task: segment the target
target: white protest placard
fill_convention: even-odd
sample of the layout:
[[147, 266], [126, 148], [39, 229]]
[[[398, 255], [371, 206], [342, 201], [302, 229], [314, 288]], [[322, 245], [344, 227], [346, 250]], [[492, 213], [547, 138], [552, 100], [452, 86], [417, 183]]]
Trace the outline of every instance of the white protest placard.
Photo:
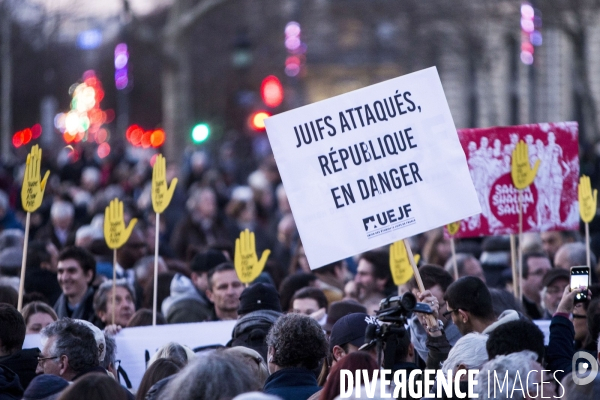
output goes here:
[[335, 261], [480, 213], [481, 209], [436, 68], [432, 67], [277, 115], [265, 120], [268, 135], [310, 266], [314, 269]]
[[[146, 350], [151, 357], [160, 348], [170, 342], [188, 346], [192, 350], [197, 347], [213, 345], [224, 345], [231, 339], [233, 328], [237, 321], [232, 319], [231, 321], [204, 322], [195, 323], [162, 325], [128, 328], [121, 330], [115, 337], [117, 349], [116, 359], [121, 361], [121, 365], [127, 374], [132, 384], [133, 389], [137, 389], [146, 370], [145, 359]], [[42, 348], [39, 334], [26, 335], [23, 348]]]

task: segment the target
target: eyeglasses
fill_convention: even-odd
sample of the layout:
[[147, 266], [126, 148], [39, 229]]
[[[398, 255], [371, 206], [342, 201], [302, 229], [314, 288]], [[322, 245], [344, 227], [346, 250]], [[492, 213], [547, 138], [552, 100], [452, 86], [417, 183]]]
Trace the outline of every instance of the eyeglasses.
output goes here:
[[587, 318], [587, 315], [583, 314], [585, 315], [576, 314], [572, 314], [573, 319], [583, 319]]
[[442, 313], [442, 316], [447, 319], [448, 319], [448, 316], [454, 312], [458, 312], [458, 310], [468, 311], [462, 308], [457, 308], [453, 310], [449, 310], [444, 313]]
[[[450, 315], [451, 314], [460, 310], [460, 308], [456, 308], [458, 309], [451, 310], [445, 311], [447, 312], [442, 313], [442, 316], [447, 319]], [[463, 311], [465, 311], [464, 309]]]
[[38, 365], [42, 366], [46, 360], [54, 359], [59, 358], [61, 357], [59, 356], [54, 356], [52, 357], [37, 357]]

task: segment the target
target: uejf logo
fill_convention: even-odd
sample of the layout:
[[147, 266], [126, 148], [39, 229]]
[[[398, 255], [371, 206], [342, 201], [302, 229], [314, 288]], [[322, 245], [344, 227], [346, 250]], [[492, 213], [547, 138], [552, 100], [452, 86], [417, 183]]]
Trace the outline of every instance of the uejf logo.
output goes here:
[[[592, 382], [596, 377], [598, 373], [598, 364], [595, 358], [590, 354], [584, 351], [579, 351], [574, 354], [572, 361], [572, 375], [574, 383], [578, 385], [586, 385]], [[580, 360], [582, 359], [586, 361]]]
[[371, 238], [415, 223], [417, 220], [409, 215], [412, 211], [410, 203], [409, 203], [394, 209], [392, 209], [385, 211], [363, 218], [362, 220], [364, 228], [367, 234], [367, 238]]

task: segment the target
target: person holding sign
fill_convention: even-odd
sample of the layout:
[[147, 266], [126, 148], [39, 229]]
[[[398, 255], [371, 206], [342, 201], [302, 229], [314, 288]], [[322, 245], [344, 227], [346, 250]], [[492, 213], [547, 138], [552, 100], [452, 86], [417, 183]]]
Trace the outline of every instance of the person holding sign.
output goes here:
[[[419, 300], [431, 306], [435, 311], [435, 319], [439, 321], [438, 326], [433, 328], [443, 327], [445, 337], [442, 341], [449, 342], [448, 346], [454, 345], [461, 335], [457, 327], [449, 316], [444, 315], [447, 310], [447, 304], [444, 298], [446, 292], [449, 286], [454, 281], [451, 274], [438, 266], [430, 265], [424, 265], [419, 270], [425, 291], [420, 293], [415, 277], [412, 277], [408, 282], [407, 286], [411, 291]], [[428, 350], [427, 342], [432, 340], [428, 332], [425, 314], [416, 313], [409, 321], [410, 333], [411, 341], [420, 358], [425, 362], [427, 361], [429, 349]], [[442, 340], [435, 337], [434, 342]]]

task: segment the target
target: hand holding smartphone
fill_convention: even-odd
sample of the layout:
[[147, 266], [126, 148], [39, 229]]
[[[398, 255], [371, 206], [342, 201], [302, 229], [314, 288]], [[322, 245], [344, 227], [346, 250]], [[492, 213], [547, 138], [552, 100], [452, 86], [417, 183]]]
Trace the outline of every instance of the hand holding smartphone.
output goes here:
[[581, 292], [577, 294], [575, 298], [575, 303], [584, 302], [588, 300], [587, 295], [587, 290], [589, 286], [590, 273], [590, 269], [586, 266], [575, 266], [570, 268], [570, 290], [572, 291], [577, 290], [582, 287], [586, 289]]

